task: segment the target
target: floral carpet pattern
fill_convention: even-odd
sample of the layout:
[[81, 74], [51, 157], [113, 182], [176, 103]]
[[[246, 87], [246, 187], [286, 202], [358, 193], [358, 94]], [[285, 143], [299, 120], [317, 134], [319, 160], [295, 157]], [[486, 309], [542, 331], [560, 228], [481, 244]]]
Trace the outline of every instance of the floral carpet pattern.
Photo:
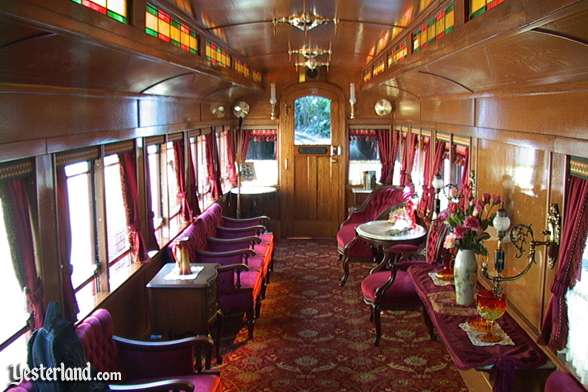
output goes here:
[[369, 273], [369, 265], [353, 264], [351, 277], [344, 288], [339, 287], [340, 265], [337, 259], [336, 242], [327, 240], [280, 240], [275, 254], [274, 271], [261, 312], [261, 318], [256, 321], [254, 341], [247, 341], [246, 327], [239, 332], [232, 346], [226, 347], [221, 373], [223, 387], [226, 392], [255, 391], [301, 392], [322, 391], [354, 392], [421, 391], [467, 391], [449, 356], [440, 342], [430, 340], [426, 327], [419, 312], [384, 312], [382, 319], [383, 337], [379, 348], [373, 345], [374, 330], [369, 318], [369, 307], [363, 303], [359, 286], [361, 279]]

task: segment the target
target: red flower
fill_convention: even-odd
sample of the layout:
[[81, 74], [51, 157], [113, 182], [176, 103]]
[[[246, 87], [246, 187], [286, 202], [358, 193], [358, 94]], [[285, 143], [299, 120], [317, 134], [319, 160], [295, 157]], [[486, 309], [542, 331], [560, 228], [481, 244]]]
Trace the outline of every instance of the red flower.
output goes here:
[[480, 230], [481, 226], [481, 225], [480, 221], [476, 218], [472, 216], [469, 216], [465, 218], [463, 226], [468, 229], [470, 229], [476, 231]]
[[463, 226], [456, 226], [454, 229], [454, 234], [456, 239], [463, 239], [466, 233], [467, 233], [467, 229]]
[[448, 209], [449, 213], [454, 214], [457, 212], [458, 208], [459, 207], [457, 203], [449, 203]]
[[494, 195], [493, 198], [494, 204], [497, 205], [501, 204], [501, 200], [502, 201], [500, 196], [498, 195]]
[[483, 195], [483, 199], [482, 199], [485, 204], [489, 203], [491, 201], [491, 197], [490, 193], [484, 193]]

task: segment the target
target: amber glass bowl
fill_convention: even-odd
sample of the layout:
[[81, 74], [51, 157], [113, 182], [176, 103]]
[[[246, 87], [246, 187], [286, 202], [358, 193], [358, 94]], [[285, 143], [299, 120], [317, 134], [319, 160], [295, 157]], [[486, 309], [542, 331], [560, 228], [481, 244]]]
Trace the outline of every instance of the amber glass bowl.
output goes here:
[[493, 293], [486, 293], [477, 293], [477, 309], [479, 314], [488, 324], [487, 329], [485, 334], [479, 336], [479, 339], [484, 342], [491, 343], [496, 343], [502, 340], [504, 338], [500, 334], [496, 334], [494, 330], [494, 322], [502, 317], [506, 310], [506, 300], [504, 295], [496, 295]]

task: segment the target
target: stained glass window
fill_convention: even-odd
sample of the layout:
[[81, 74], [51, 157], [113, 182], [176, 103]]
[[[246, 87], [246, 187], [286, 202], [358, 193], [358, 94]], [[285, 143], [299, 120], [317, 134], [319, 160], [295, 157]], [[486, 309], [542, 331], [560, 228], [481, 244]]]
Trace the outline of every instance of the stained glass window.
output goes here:
[[450, 3], [447, 7], [445, 11], [445, 30], [446, 34], [452, 32], [454, 28], [455, 18], [455, 8], [454, 3]]
[[385, 68], [385, 60], [382, 60], [382, 61], [375, 65], [374, 64], [373, 72], [373, 76], [376, 76], [384, 72]]
[[262, 75], [261, 72], [255, 71], [253, 71], [252, 74], [252, 79], [256, 82], [260, 83], [262, 79]]
[[76, 3], [83, 5], [109, 17], [122, 23], [128, 23], [128, 11], [127, 0], [71, 0]]
[[504, 0], [469, 0], [469, 15], [470, 19], [472, 19], [483, 14], [488, 10], [494, 8], [500, 4], [504, 2]]
[[176, 17], [150, 4], [146, 4], [145, 32], [149, 35], [170, 43], [179, 48], [194, 55], [198, 55], [198, 37], [192, 29]]
[[428, 43], [430, 44], [435, 41], [436, 35], [436, 19], [437, 18], [433, 17], [427, 22], [427, 33]]
[[363, 79], [364, 82], [368, 82], [372, 78], [372, 74], [371, 69], [369, 69], [364, 72]]
[[389, 58], [389, 62], [396, 63], [402, 60], [408, 56], [408, 48], [405, 42], [402, 42], [395, 47], [392, 53], [391, 60]]
[[427, 43], [427, 26], [426, 24], [422, 24], [420, 27], [420, 34], [419, 43], [420, 47], [426, 47]]
[[445, 34], [445, 9], [442, 9], [437, 13], [436, 18], [436, 22], [435, 26], [436, 30], [436, 39], [438, 40], [443, 38]]
[[417, 28], [412, 34], [412, 48], [413, 52], [417, 52], [420, 48], [420, 28]]
[[247, 65], [240, 61], [236, 59], [234, 59], [234, 67], [236, 72], [242, 75], [247, 78], [250, 78], [251, 74], [250, 69]]
[[215, 43], [208, 41], [206, 44], [206, 53], [205, 53], [207, 61], [213, 65], [216, 65], [224, 67], [231, 67], [231, 58], [227, 51], [222, 48]]

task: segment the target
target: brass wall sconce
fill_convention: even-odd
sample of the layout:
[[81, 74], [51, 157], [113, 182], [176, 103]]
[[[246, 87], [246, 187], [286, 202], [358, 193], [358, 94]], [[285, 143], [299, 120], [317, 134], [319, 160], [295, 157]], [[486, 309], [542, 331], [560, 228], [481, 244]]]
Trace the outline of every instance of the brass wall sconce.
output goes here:
[[356, 102], [356, 98], [355, 83], [350, 83], [350, 96], [349, 100], [350, 106], [350, 119], [354, 119], [355, 117], [355, 110], [354, 108], [357, 101]]
[[[536, 262], [536, 254], [538, 246], [545, 246], [547, 250], [548, 260], [548, 264], [550, 268], [554, 267], [557, 260], [557, 256], [559, 249], [561, 230], [561, 218], [557, 204], [551, 204], [548, 214], [547, 221], [547, 229], [541, 233], [546, 237], [542, 240], [536, 240], [531, 225], [519, 224], [513, 226], [510, 231], [509, 237], [512, 244], [516, 250], [516, 258], [521, 258], [525, 253], [526, 244], [528, 243], [527, 258], [527, 264], [519, 273], [509, 276], [503, 276], [502, 272], [504, 269], [504, 260], [497, 256], [496, 267], [497, 274], [493, 275], [489, 273], [486, 261], [482, 265], [482, 276], [493, 283], [494, 290], [500, 292], [502, 282], [514, 281], [525, 275]], [[501, 246], [502, 240], [499, 233], [499, 249], [497, 253], [502, 252]]]
[[271, 107], [270, 120], [275, 120], [276, 118], [275, 107], [277, 103], [276, 88], [276, 87], [275, 83], [271, 83], [270, 86], [270, 100], [269, 100]]

